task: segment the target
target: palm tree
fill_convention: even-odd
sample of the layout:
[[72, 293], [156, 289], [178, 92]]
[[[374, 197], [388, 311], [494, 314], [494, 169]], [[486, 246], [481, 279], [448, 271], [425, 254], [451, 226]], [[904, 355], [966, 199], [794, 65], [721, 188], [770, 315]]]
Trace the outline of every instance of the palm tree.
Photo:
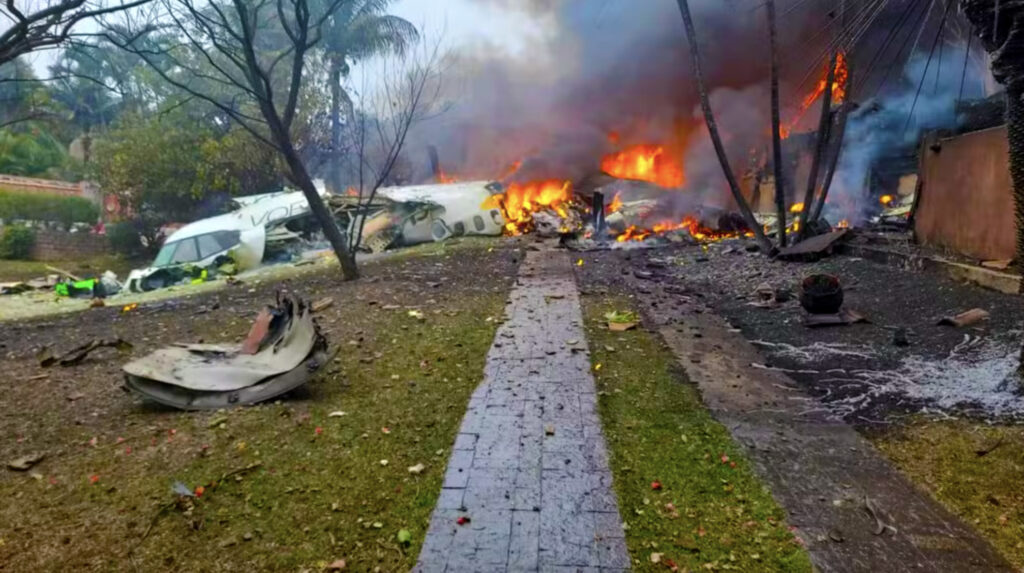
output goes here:
[[327, 61], [331, 102], [331, 156], [328, 181], [336, 193], [340, 187], [340, 154], [342, 124], [341, 109], [344, 101], [350, 101], [341, 83], [349, 71], [349, 63], [375, 55], [387, 52], [403, 54], [408, 47], [420, 37], [414, 25], [402, 18], [385, 13], [394, 0], [348, 0], [342, 4], [328, 20], [324, 29], [323, 49]]

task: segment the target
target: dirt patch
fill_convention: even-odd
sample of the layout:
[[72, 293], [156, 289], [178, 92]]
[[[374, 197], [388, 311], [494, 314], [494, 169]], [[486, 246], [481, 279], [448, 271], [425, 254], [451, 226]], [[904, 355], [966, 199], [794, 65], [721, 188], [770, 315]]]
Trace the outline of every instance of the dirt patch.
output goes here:
[[[481, 378], [484, 359], [520, 256], [508, 242], [364, 265], [365, 279], [343, 284], [333, 272], [253, 286], [245, 285], [199, 296], [145, 305], [126, 313], [119, 308], [104, 308], [54, 319], [7, 323], [0, 337], [6, 373], [0, 385], [4, 403], [0, 417], [0, 462], [35, 452], [46, 453], [45, 459], [24, 473], [0, 469], [0, 559], [10, 570], [109, 569], [234, 571], [314, 568], [343, 557], [355, 570], [405, 570], [413, 564], [440, 486], [450, 446], [470, 394]], [[59, 349], [96, 337], [120, 337], [133, 343], [135, 356], [172, 342], [221, 342], [241, 339], [259, 308], [281, 289], [314, 300], [330, 296], [336, 301], [317, 318], [331, 342], [341, 347], [337, 360], [316, 381], [275, 403], [225, 412], [181, 413], [143, 404], [120, 390], [122, 355], [97, 353], [76, 367], [41, 370], [32, 355], [43, 344]], [[172, 504], [174, 482], [206, 489], [190, 508]], [[402, 529], [411, 535], [408, 545], [397, 540]], [[418, 464], [426, 466], [418, 475], [406, 469]], [[230, 473], [259, 464], [239, 475]]]

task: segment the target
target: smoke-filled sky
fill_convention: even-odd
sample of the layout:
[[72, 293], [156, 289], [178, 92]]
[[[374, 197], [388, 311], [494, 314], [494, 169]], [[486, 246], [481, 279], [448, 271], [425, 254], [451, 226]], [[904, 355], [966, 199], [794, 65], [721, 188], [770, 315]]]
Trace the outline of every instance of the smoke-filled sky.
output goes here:
[[[424, 146], [436, 145], [446, 170], [462, 177], [497, 177], [512, 161], [523, 160], [521, 179], [553, 178], [578, 180], [598, 171], [602, 156], [634, 143], [657, 143], [684, 160], [686, 196], [696, 203], [728, 205], [724, 179], [702, 123], [682, 21], [675, 0], [399, 0], [393, 11], [430, 29], [446, 28], [454, 59], [453, 73], [445, 80], [455, 108], [438, 118], [417, 127], [407, 150], [421, 177], [427, 177]], [[761, 0], [690, 0], [704, 59], [711, 98], [735, 172], [742, 174], [751, 167], [751, 153], [766, 148], [769, 132], [769, 51], [765, 11]], [[912, 106], [919, 118], [941, 108], [939, 117], [955, 124], [951, 103], [957, 96], [964, 48], [951, 31], [945, 34], [940, 60], [943, 82], [933, 81], [913, 106], [920, 71], [900, 72], [912, 51], [920, 62], [937, 30], [941, 9], [924, 20], [932, 23], [901, 56], [874, 55], [907, 3], [896, 2], [890, 13], [880, 13], [873, 28], [865, 31], [849, 59], [868, 85], [859, 87], [855, 99], [862, 103], [876, 95], [875, 85], [888, 65], [893, 68], [886, 85], [876, 93], [895, 115], [908, 114]], [[836, 29], [828, 29], [838, 3], [825, 0], [778, 2], [783, 122], [789, 123], [799, 116], [802, 99], [823, 74], [826, 45]], [[890, 141], [859, 144], [864, 159], [839, 177], [847, 192], [874, 158], [885, 154]], [[817, 104], [806, 111], [796, 130], [813, 130], [819, 113]], [[854, 125], [850, 133], [871, 133]], [[978, 96], [977, 89], [968, 89], [965, 95]], [[912, 128], [906, 136], [913, 140], [917, 132]], [[622, 136], [610, 141], [610, 131]]]

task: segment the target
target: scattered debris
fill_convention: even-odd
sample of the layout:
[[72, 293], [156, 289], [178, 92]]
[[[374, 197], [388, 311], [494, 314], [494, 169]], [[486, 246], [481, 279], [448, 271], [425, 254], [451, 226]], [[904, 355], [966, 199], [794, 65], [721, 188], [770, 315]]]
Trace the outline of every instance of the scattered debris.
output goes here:
[[791, 261], [813, 262], [832, 254], [836, 245], [846, 237], [849, 229], [840, 229], [829, 233], [816, 236], [780, 250], [778, 258], [782, 260]]
[[905, 347], [910, 346], [909, 333], [907, 329], [902, 327], [894, 329], [893, 335], [892, 344], [898, 347]]
[[330, 297], [325, 298], [320, 300], [313, 303], [311, 308], [311, 312], [318, 313], [328, 308], [334, 304], [334, 299]]
[[172, 407], [189, 410], [212, 409], [253, 404], [276, 397], [308, 382], [312, 375], [328, 362], [327, 343], [312, 318], [309, 307], [300, 299], [294, 300], [286, 296], [280, 297], [275, 307], [264, 309], [251, 331], [250, 338], [258, 337], [259, 343], [254, 354], [245, 354], [246, 345], [180, 344], [160, 349], [123, 367], [126, 377], [126, 387], [144, 397]]
[[952, 317], [946, 317], [941, 319], [937, 325], [950, 326], [960, 328], [973, 325], [986, 320], [990, 319], [990, 313], [982, 309], [975, 308]]
[[876, 523], [876, 526], [872, 533], [877, 536], [889, 531], [894, 537], [897, 533], [897, 529], [893, 526], [883, 521], [881, 513], [876, 509], [872, 501], [869, 497], [864, 497], [864, 505], [865, 509]]
[[86, 358], [92, 352], [100, 348], [108, 347], [117, 349], [120, 352], [126, 352], [132, 349], [133, 345], [119, 338], [113, 339], [95, 339], [85, 344], [79, 346], [59, 356], [55, 356], [49, 347], [44, 347], [36, 356], [41, 367], [47, 368], [55, 364], [65, 367], [76, 365]]
[[983, 267], [995, 270], [1006, 270], [1012, 264], [1013, 260], [995, 260], [991, 261], [985, 261], [981, 263]]
[[7, 467], [11, 470], [16, 471], [27, 471], [40, 462], [45, 458], [45, 454], [41, 453], [34, 453], [11, 460], [7, 463]]
[[420, 463], [407, 468], [409, 473], [414, 475], [418, 475], [422, 473], [426, 468], [425, 464]]
[[975, 451], [976, 455], [980, 458], [985, 456], [991, 453], [1004, 444], [1004, 436], [1000, 435], [995, 444], [985, 448]]
[[346, 561], [343, 559], [339, 559], [332, 562], [325, 567], [329, 571], [340, 571], [346, 569], [347, 565]]
[[834, 326], [846, 326], [859, 323], [865, 323], [869, 322], [866, 317], [856, 311], [846, 309], [842, 309], [838, 313], [832, 314], [812, 314], [807, 316], [804, 320], [804, 325], [811, 328]]

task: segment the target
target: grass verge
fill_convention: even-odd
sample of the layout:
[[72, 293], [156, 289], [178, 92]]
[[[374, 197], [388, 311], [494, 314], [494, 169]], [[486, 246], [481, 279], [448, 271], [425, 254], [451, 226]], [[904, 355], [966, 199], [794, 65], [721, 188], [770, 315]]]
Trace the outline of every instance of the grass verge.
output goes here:
[[[276, 403], [218, 413], [180, 413], [133, 406], [98, 435], [69, 419], [51, 421], [60, 428], [46, 428], [62, 440], [32, 472], [0, 474], [0, 569], [7, 571], [78, 570], [288, 571], [319, 570], [342, 558], [352, 571], [405, 571], [415, 563], [440, 488], [449, 452], [469, 396], [479, 382], [496, 323], [485, 318], [499, 315], [505, 302], [503, 292], [464, 292], [453, 303], [423, 306], [424, 318], [361, 304], [335, 304], [321, 319], [335, 330], [331, 340], [342, 347], [338, 362], [297, 396]], [[204, 327], [211, 339], [243, 333], [246, 325], [211, 322]], [[170, 489], [177, 480], [191, 490], [203, 486], [202, 497], [178, 499]], [[408, 543], [398, 541], [401, 531], [408, 531]], [[411, 306], [424, 304], [423, 299], [403, 301]], [[423, 463], [420, 474], [407, 469]]]
[[1024, 570], [1024, 443], [1024, 427], [989, 425], [964, 421], [932, 421], [921, 419], [895, 431], [873, 436], [873, 442], [914, 482], [930, 491], [934, 497], [976, 529], [1004, 554], [1013, 565]]
[[631, 309], [626, 299], [610, 297], [584, 297], [583, 304], [599, 396], [599, 409], [609, 449], [614, 481], [635, 571], [662, 571], [676, 567], [681, 571], [709, 570], [810, 572], [810, 559], [785, 524], [783, 511], [756, 477], [738, 447], [704, 407], [695, 388], [685, 380], [672, 355], [655, 335], [639, 329], [619, 334], [606, 329], [604, 313]]

